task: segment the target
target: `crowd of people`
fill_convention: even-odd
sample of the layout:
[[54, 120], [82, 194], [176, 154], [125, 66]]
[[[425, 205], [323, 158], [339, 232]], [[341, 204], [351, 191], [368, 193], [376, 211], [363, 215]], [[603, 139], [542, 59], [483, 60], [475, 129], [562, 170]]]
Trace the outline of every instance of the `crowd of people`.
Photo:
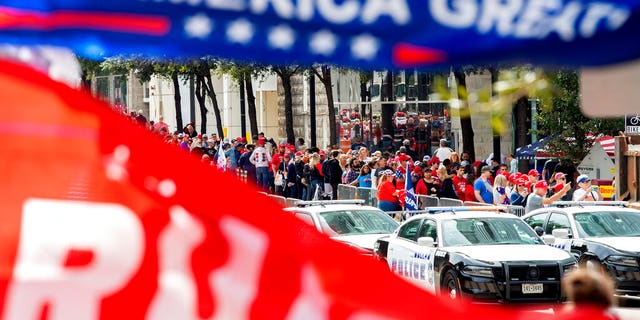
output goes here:
[[161, 117], [157, 122], [147, 122], [141, 112], [131, 114], [131, 118], [163, 137], [166, 142], [198, 157], [204, 162], [230, 173], [242, 172], [248, 181], [255, 184], [265, 192], [303, 200], [320, 199], [337, 199], [338, 184], [375, 189], [379, 207], [387, 212], [403, 210], [406, 179], [411, 179], [410, 187], [415, 195], [424, 195], [499, 205], [520, 205], [528, 212], [558, 200], [570, 201], [596, 201], [604, 199], [598, 188], [592, 188], [589, 177], [570, 170], [561, 171], [564, 167], [558, 163], [555, 167], [545, 166], [543, 176], [534, 168], [523, 174], [517, 170], [517, 160], [510, 154], [502, 164], [499, 158], [481, 161], [473, 161], [467, 152], [459, 153], [447, 146], [447, 140], [441, 140], [438, 148], [432, 151], [433, 157], [426, 155], [419, 159], [413, 143], [406, 139], [397, 150], [371, 150], [356, 137], [349, 150], [340, 149], [336, 144], [325, 148], [307, 147], [303, 138], [298, 138], [295, 144], [279, 143], [261, 133], [254, 137], [255, 144], [247, 143], [246, 138], [221, 139], [214, 133], [209, 135], [197, 133], [194, 123], [189, 123], [181, 130], [169, 134], [169, 128]]

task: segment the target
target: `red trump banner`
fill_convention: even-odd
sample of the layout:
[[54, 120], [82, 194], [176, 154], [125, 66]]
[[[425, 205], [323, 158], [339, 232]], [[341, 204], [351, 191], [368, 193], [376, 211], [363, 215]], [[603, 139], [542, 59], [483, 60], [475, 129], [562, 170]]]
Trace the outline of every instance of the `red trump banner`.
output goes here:
[[281, 210], [277, 205], [249, 186], [206, 165], [170, 146], [85, 93], [66, 87], [28, 68], [7, 62], [0, 62], [0, 94], [4, 107], [0, 116], [0, 189], [2, 200], [0, 204], [0, 314], [3, 319], [385, 319], [505, 319], [552, 318], [550, 314], [518, 312], [456, 303], [436, 297], [396, 277], [383, 265], [325, 237]]

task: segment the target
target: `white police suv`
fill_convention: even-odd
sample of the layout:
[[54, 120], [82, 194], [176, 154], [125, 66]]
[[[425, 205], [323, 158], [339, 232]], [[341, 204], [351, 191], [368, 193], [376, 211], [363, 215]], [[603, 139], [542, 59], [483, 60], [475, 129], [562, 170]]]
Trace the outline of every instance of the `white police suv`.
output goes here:
[[560, 302], [564, 300], [560, 286], [560, 280], [565, 272], [576, 266], [576, 260], [572, 255], [565, 251], [545, 245], [541, 238], [519, 218], [511, 214], [498, 212], [496, 207], [453, 207], [451, 208], [432, 208], [426, 213], [413, 216], [404, 222], [391, 236], [379, 239], [374, 249], [374, 256], [386, 262], [392, 271], [423, 288], [454, 299], [466, 298], [476, 302], [505, 303]]
[[284, 208], [284, 210], [290, 212], [313, 227], [321, 233], [325, 234], [333, 239], [347, 244], [358, 249], [364, 254], [371, 255], [377, 239], [389, 235], [398, 227], [399, 223], [393, 219], [383, 211], [378, 208], [364, 205], [364, 200], [335, 200], [333, 201], [298, 201], [295, 207]]
[[616, 280], [616, 294], [621, 300], [640, 300], [640, 211], [625, 207], [626, 202], [556, 202], [552, 206], [535, 210], [522, 217], [524, 221], [538, 232], [548, 244], [571, 253], [576, 257], [581, 265], [605, 270]]

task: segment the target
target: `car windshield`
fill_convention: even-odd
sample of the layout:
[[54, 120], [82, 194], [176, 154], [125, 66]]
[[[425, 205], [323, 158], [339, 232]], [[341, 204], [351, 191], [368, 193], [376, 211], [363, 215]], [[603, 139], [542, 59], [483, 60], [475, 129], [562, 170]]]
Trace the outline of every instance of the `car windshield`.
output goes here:
[[344, 210], [338, 211], [324, 212], [319, 214], [321, 227], [324, 233], [328, 234], [329, 236], [346, 235], [379, 234], [388, 234], [393, 232], [397, 228], [398, 223], [382, 211], [356, 210]]
[[601, 212], [587, 212], [574, 214], [574, 217], [580, 237], [619, 237], [640, 236], [640, 212], [616, 211], [603, 211]]
[[445, 220], [442, 224], [444, 246], [494, 245], [505, 244], [543, 244], [542, 241], [528, 225], [518, 218], [472, 218]]

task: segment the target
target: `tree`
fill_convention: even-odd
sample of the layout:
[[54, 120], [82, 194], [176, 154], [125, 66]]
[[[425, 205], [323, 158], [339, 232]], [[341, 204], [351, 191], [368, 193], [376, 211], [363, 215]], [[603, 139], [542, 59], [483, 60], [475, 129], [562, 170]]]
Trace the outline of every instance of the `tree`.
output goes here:
[[[471, 160], [475, 160], [475, 151], [474, 134], [471, 117], [471, 112], [468, 103], [464, 103], [460, 106], [458, 114], [460, 118], [462, 139], [463, 148], [462, 152], [468, 152]], [[466, 76], [464, 70], [458, 70], [454, 72], [457, 84], [462, 88], [466, 87]]]
[[257, 123], [257, 113], [255, 97], [253, 88], [252, 79], [258, 77], [262, 76], [267, 69], [266, 67], [256, 64], [239, 64], [232, 62], [225, 61], [218, 66], [217, 72], [223, 74], [229, 74], [236, 82], [244, 81], [246, 95], [247, 97], [247, 109], [249, 116], [249, 120], [251, 136], [255, 137], [258, 135], [259, 131]]
[[332, 83], [331, 72], [331, 68], [327, 65], [323, 65], [318, 68], [314, 66], [313, 71], [320, 80], [324, 87], [327, 99], [328, 108], [329, 124], [330, 139], [329, 140], [331, 145], [336, 143], [338, 135], [336, 125], [336, 115], [333, 98]]
[[81, 75], [81, 88], [87, 92], [91, 92], [91, 81], [95, 75], [96, 72], [100, 70], [101, 61], [94, 60], [83, 58], [78, 58], [79, 63], [81, 67], [82, 74]]
[[294, 145], [295, 143], [295, 134], [293, 128], [293, 111], [292, 90], [291, 77], [295, 74], [299, 72], [300, 68], [299, 66], [275, 66], [271, 68], [278, 76], [281, 79], [284, 91], [285, 99], [284, 98], [285, 116], [285, 130], [288, 143]]
[[615, 134], [624, 127], [624, 119], [590, 119], [583, 114], [580, 107], [580, 85], [578, 72], [571, 70], [560, 70], [548, 76], [552, 87], [552, 98], [542, 100], [542, 108], [536, 117], [539, 125], [538, 133], [545, 136], [552, 136], [551, 141], [548, 146], [549, 151], [553, 154], [561, 155], [565, 159], [576, 165], [586, 156], [593, 143], [593, 139], [588, 139], [588, 134]]

